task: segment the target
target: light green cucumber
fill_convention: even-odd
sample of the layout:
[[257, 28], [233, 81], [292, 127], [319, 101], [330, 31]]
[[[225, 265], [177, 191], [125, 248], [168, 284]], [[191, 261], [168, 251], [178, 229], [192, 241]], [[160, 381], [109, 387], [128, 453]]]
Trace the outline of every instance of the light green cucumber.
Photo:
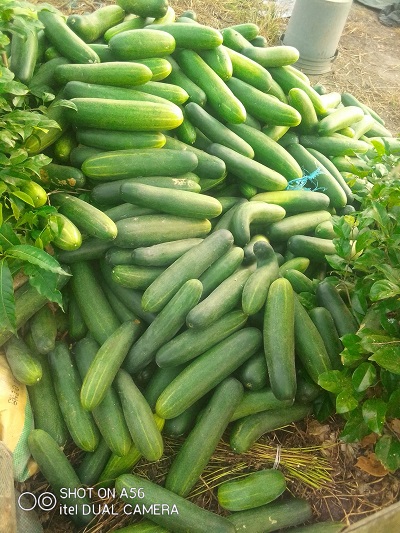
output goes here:
[[14, 336], [4, 345], [6, 358], [11, 370], [12, 374], [17, 381], [26, 385], [34, 385], [42, 379], [42, 367], [39, 359], [37, 359], [29, 348], [22, 339]]
[[[262, 411], [282, 409], [293, 404], [293, 400], [278, 400], [273, 393], [270, 387], [265, 387], [261, 389], [255, 390], [245, 391], [241, 401], [235, 410], [231, 418], [231, 422]], [[263, 358], [265, 359], [264, 353]]]

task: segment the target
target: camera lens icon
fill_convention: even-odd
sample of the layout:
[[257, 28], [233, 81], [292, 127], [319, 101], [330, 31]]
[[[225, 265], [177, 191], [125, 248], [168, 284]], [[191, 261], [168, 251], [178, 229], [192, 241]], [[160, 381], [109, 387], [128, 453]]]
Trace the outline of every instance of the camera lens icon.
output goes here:
[[19, 508], [25, 511], [31, 511], [37, 507], [44, 511], [50, 511], [54, 509], [57, 503], [56, 497], [53, 493], [47, 492], [42, 493], [38, 496], [31, 492], [25, 492], [21, 493], [18, 499], [18, 504]]

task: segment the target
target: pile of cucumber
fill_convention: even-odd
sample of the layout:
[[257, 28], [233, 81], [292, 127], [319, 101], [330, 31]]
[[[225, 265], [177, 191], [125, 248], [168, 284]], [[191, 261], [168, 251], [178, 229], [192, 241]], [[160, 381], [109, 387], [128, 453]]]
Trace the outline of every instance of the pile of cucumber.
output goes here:
[[[326, 255], [335, 254], [333, 218], [357, 209], [354, 192], [360, 186], [379, 145], [391, 153], [400, 153], [400, 140], [392, 136], [376, 113], [349, 94], [325, 93], [292, 65], [299, 57], [297, 49], [286, 46], [268, 47], [255, 24], [242, 24], [218, 30], [198, 23], [192, 10], [178, 17], [166, 0], [118, 0], [116, 5], [103, 7], [89, 15], [70, 15], [67, 19], [49, 5], [37, 7], [44, 32], [12, 40], [10, 69], [36, 94], [58, 93], [46, 112], [60, 127], [34, 133], [25, 144], [31, 156], [44, 151], [54, 159], [38, 178], [59, 213], [59, 232], [53, 248], [58, 260], [70, 268], [71, 278], [64, 290], [66, 314], [52, 312], [34, 288], [22, 285], [15, 293], [18, 326], [23, 334], [18, 338], [2, 332], [0, 341], [16, 378], [27, 385], [36, 423], [28, 441], [33, 457], [57, 494], [64, 487], [116, 485], [120, 494], [141, 486], [145, 494], [142, 504], [162, 503], [178, 506], [179, 514], [158, 514], [123, 531], [224, 532], [268, 532], [305, 522], [312, 516], [308, 502], [291, 498], [272, 503], [286, 489], [280, 470], [259, 471], [218, 490], [219, 505], [232, 513], [217, 515], [200, 508], [187, 500], [224, 433], [235, 453], [247, 452], [263, 434], [307, 417], [319, 393], [318, 375], [340, 365], [341, 335], [357, 332], [358, 324], [340, 294], [326, 277]], [[164, 455], [163, 435], [185, 438], [162, 487], [130, 473], [140, 458], [156, 462]], [[70, 439], [86, 453], [76, 472], [60, 448]], [[78, 506], [77, 524], [87, 524], [94, 516], [81, 510], [88, 501], [72, 496], [63, 502]], [[299, 295], [314, 295], [319, 306], [307, 312]]]

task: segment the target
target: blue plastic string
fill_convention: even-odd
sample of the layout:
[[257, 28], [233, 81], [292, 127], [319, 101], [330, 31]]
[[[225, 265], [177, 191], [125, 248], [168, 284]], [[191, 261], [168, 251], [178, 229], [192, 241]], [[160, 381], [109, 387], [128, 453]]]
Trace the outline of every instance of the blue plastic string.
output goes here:
[[[291, 180], [288, 183], [286, 190], [299, 190], [314, 191], [312, 192], [319, 191], [324, 191], [327, 189], [324, 187], [318, 187], [318, 183], [317, 176], [323, 171], [319, 167], [309, 174], [304, 173], [302, 177]], [[304, 186], [308, 183], [309, 187]]]

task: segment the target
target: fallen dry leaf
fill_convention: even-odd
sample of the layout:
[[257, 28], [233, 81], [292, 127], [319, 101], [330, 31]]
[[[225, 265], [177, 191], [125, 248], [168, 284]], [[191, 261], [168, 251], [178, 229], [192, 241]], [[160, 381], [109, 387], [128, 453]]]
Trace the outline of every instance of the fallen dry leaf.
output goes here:
[[383, 477], [389, 473], [379, 460], [376, 457], [375, 453], [371, 453], [366, 456], [362, 456], [358, 457], [357, 461], [355, 466], [371, 475], [375, 477]]
[[360, 442], [360, 446], [363, 448], [367, 448], [368, 446], [372, 446], [376, 443], [378, 438], [378, 434], [373, 432], [368, 435], [365, 436]]
[[392, 430], [398, 435], [400, 435], [400, 419], [392, 419], [389, 424]]

